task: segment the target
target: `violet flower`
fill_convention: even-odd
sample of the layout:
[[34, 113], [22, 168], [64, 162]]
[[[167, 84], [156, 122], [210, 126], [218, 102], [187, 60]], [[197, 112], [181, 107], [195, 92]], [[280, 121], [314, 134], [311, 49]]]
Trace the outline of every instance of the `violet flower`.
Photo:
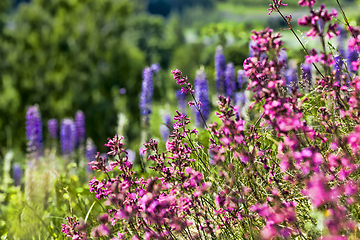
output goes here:
[[139, 106], [141, 111], [141, 115], [146, 116], [150, 114], [151, 114], [151, 110], [153, 91], [154, 91], [153, 80], [153, 73], [152, 68], [148, 67], [143, 70], [143, 74], [142, 89], [140, 96], [140, 101]]
[[161, 69], [160, 64], [159, 63], [155, 63], [150, 66], [150, 67], [154, 74], [155, 72], [155, 74], [158, 73]]
[[38, 157], [42, 155], [42, 124], [41, 117], [39, 112], [38, 105], [34, 105], [27, 108], [26, 119], [26, 134], [28, 142], [29, 151], [30, 153], [34, 153], [36, 157]]
[[245, 71], [243, 70], [238, 70], [237, 75], [237, 90], [242, 91], [246, 87], [247, 83], [247, 81], [248, 81], [246, 76], [245, 75]]
[[250, 40], [249, 45], [249, 57], [254, 57], [254, 54], [255, 52], [253, 48], [254, 47], [257, 45], [255, 41], [254, 40]]
[[194, 85], [195, 91], [195, 97], [198, 102], [199, 100], [201, 104], [200, 109], [200, 113], [198, 110], [196, 113], [196, 125], [199, 126], [204, 126], [204, 122], [208, 119], [210, 112], [210, 103], [208, 89], [208, 84], [205, 72], [203, 66], [201, 69], [197, 71]]
[[96, 146], [95, 145], [91, 138], [88, 138], [86, 142], [86, 159], [90, 162], [95, 160], [95, 156], [97, 152]]
[[[286, 83], [287, 87], [291, 88], [289, 89], [297, 88], [298, 82], [298, 77], [297, 72], [296, 65], [294, 66], [289, 66], [289, 68], [285, 71], [284, 76], [285, 74]], [[295, 64], [291, 64], [289, 65], [293, 65]]]
[[48, 122], [48, 128], [50, 135], [51, 138], [56, 139], [58, 138], [58, 123], [57, 119], [50, 119]]
[[354, 73], [356, 73], [357, 72], [355, 68], [354, 67], [353, 69], [352, 62], [356, 62], [358, 59], [358, 52], [355, 50], [351, 50], [349, 47], [348, 49], [347, 64], [349, 71], [349, 72]]
[[130, 163], [134, 163], [136, 159], [136, 153], [134, 151], [130, 150], [126, 150], [128, 154], [127, 153], [128, 159], [128, 160]]
[[85, 127], [85, 117], [84, 113], [80, 110], [79, 109], [76, 113], [75, 118], [76, 131], [77, 135], [77, 139], [76, 139], [78, 143], [84, 143], [85, 139], [86, 132]]
[[245, 105], [246, 101], [246, 97], [245, 93], [241, 92], [237, 92], [235, 96], [235, 105], [238, 106], [243, 107]]
[[342, 69], [343, 63], [342, 56], [340, 55], [335, 57], [334, 56], [335, 63], [334, 67], [335, 73], [335, 79], [338, 84], [342, 83], [341, 82]]
[[339, 36], [338, 37], [338, 49], [339, 53], [344, 59], [346, 58], [345, 43], [345, 42], [347, 38], [347, 32], [343, 25], [339, 25], [338, 28], [338, 29], [340, 32]]
[[76, 127], [74, 121], [70, 119], [63, 119], [61, 125], [60, 135], [60, 139], [62, 154], [65, 155], [69, 155], [73, 153], [75, 148], [76, 142]]
[[171, 116], [169, 114], [165, 114], [164, 116], [163, 114], [163, 124], [160, 125], [160, 132], [162, 139], [164, 142], [168, 139], [170, 132], [170, 126], [172, 126]]
[[236, 90], [236, 85], [234, 68], [234, 64], [231, 62], [226, 65], [225, 76], [225, 77], [226, 95], [232, 99], [234, 99], [234, 95]]
[[225, 57], [223, 53], [223, 48], [219, 45], [216, 50], [215, 59], [215, 81], [216, 89], [217, 93], [221, 95], [225, 93], [225, 76], [226, 64]]
[[302, 65], [301, 63], [302, 78], [304, 82], [304, 86], [308, 88], [310, 88], [312, 85], [312, 77], [311, 68], [311, 64], [307, 63], [303, 63]]
[[184, 92], [183, 94], [181, 90], [177, 90], [175, 93], [176, 97], [178, 101], [178, 107], [180, 112], [185, 113], [186, 113], [187, 108], [186, 95]]
[[22, 172], [21, 165], [19, 163], [15, 163], [13, 166], [13, 174], [14, 184], [15, 186], [19, 186], [21, 183], [22, 176]]

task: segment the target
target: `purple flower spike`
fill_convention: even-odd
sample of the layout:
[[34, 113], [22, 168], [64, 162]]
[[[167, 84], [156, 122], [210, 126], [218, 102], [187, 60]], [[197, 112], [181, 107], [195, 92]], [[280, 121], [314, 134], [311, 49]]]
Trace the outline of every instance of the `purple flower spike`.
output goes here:
[[119, 93], [122, 95], [126, 94], [126, 89], [125, 88], [121, 88], [120, 90], [119, 88]]
[[218, 94], [223, 95], [225, 92], [225, 76], [226, 64], [225, 57], [223, 53], [223, 48], [220, 46], [218, 46], [216, 50], [215, 59], [215, 79], [216, 89]]
[[245, 71], [243, 70], [239, 70], [237, 73], [237, 81], [238, 87], [236, 88], [240, 91], [244, 90], [244, 89], [246, 86], [248, 81], [246, 76], [245, 75]]
[[60, 133], [60, 138], [61, 148], [63, 155], [68, 155], [72, 154], [75, 148], [76, 142], [76, 127], [74, 121], [70, 119], [63, 119], [62, 121]]
[[255, 41], [251, 40], [250, 39], [249, 46], [249, 57], [254, 57], [254, 51], [253, 47], [255, 47], [257, 45]]
[[234, 95], [236, 90], [236, 85], [234, 68], [234, 64], [230, 62], [230, 63], [227, 64], [225, 72], [226, 95], [232, 99], [234, 99]]
[[[201, 103], [200, 109], [201, 115], [198, 110], [196, 113], [196, 125], [199, 126], [204, 126], [204, 120], [206, 121], [208, 119], [210, 112], [210, 103], [208, 89], [208, 84], [205, 72], [203, 66], [201, 69], [197, 71], [195, 81], [195, 97], [198, 101], [202, 102]], [[203, 116], [204, 119], [202, 119]]]
[[165, 114], [163, 117], [163, 123], [164, 124], [160, 125], [160, 132], [162, 139], [164, 142], [168, 139], [170, 132], [170, 126], [172, 126], [171, 116], [169, 114]]
[[26, 115], [26, 132], [28, 143], [29, 151], [30, 153], [34, 153], [36, 157], [38, 157], [42, 155], [42, 123], [41, 118], [38, 107], [39, 106], [36, 105], [28, 107]]
[[142, 89], [140, 96], [140, 101], [139, 105], [141, 112], [142, 115], [145, 116], [151, 114], [151, 106], [153, 93], [154, 89], [153, 84], [153, 73], [152, 68], [148, 67], [143, 70], [143, 74]]
[[131, 150], [127, 150], [128, 161], [132, 163], [134, 163], [136, 159], [136, 153], [135, 152]]
[[288, 64], [290, 65], [288, 69], [284, 73], [286, 81], [286, 84], [290, 89], [297, 88], [298, 80], [298, 78], [296, 66], [293, 62], [292, 64]]
[[14, 184], [15, 186], [19, 186], [21, 183], [22, 176], [22, 172], [21, 165], [19, 163], [15, 163], [13, 166], [13, 174]]
[[358, 58], [358, 52], [355, 50], [351, 50], [349, 47], [348, 49], [347, 66], [348, 66], [349, 72], [354, 73], [358, 72], [353, 68], [353, 67], [351, 63], [354, 62], [356, 62]]
[[311, 64], [309, 63], [303, 63], [302, 65], [301, 63], [302, 77], [302, 78], [304, 82], [305, 87], [309, 88], [310, 87], [312, 86], [312, 81]]
[[339, 53], [342, 57], [342, 58], [346, 59], [345, 42], [347, 38], [347, 32], [343, 25], [339, 25], [338, 28], [338, 29], [340, 32], [339, 36], [338, 37], [338, 49]]
[[94, 161], [95, 161], [95, 156], [97, 152], [97, 151], [96, 147], [91, 138], [88, 138], [86, 142], [86, 158], [89, 162]]
[[283, 49], [281, 49], [278, 55], [278, 62], [283, 64], [281, 71], [282, 69], [282, 73], [283, 72], [287, 66], [288, 64], [288, 60], [286, 51]]
[[341, 79], [342, 69], [343, 63], [342, 56], [339, 55], [339, 56], [334, 57], [335, 63], [334, 68], [336, 72], [335, 75], [336, 82], [339, 84], [341, 83]]
[[161, 69], [161, 68], [159, 63], [154, 63], [156, 64], [152, 64], [150, 67], [154, 74], [155, 72], [155, 74], [158, 73]]
[[84, 113], [80, 110], [79, 109], [76, 113], [75, 118], [76, 129], [77, 137], [77, 142], [80, 143], [84, 143], [85, 139], [86, 132], [85, 127], [85, 117]]
[[50, 119], [48, 122], [48, 128], [50, 135], [51, 138], [56, 139], [58, 138], [58, 123], [57, 119]]
[[246, 102], [246, 98], [245, 94], [241, 92], [237, 92], [235, 96], [235, 105], [238, 106], [242, 107], [244, 106]]
[[186, 94], [181, 91], [182, 90], [177, 90], [175, 94], [176, 94], [176, 98], [178, 99], [178, 107], [180, 112], [185, 113], [186, 113], [187, 105], [186, 98]]

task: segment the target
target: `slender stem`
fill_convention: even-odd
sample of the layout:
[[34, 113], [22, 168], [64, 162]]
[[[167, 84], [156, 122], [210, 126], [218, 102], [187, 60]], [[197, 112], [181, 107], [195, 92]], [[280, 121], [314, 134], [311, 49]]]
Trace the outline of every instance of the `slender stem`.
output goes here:
[[[293, 33], [297, 40], [299, 42], [303, 49], [306, 55], [310, 55], [309, 54], [306, 48], [293, 29], [291, 24], [284, 16], [280, 11], [278, 7], [276, 5], [276, 10], [287, 24], [289, 27], [289, 31], [290, 29], [292, 33]], [[323, 75], [315, 64], [316, 63], [312, 63], [312, 64], [316, 70], [321, 76], [323, 79], [324, 77], [324, 75]]]
[[[343, 9], [339, 1], [340, 0], [336, 0], [337, 3], [343, 16], [345, 22], [349, 29], [349, 31], [351, 28], [351, 27], [344, 11], [343, 10]], [[351, 32], [351, 35], [355, 38], [357, 37], [352, 33], [354, 32], [350, 31]]]

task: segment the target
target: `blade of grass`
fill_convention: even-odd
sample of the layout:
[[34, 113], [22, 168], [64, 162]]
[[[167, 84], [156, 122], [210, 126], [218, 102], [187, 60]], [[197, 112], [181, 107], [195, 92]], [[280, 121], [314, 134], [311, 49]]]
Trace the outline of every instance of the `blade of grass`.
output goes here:
[[92, 209], [96, 203], [96, 202], [95, 200], [89, 209], [85, 218], [84, 223], [86, 223]]

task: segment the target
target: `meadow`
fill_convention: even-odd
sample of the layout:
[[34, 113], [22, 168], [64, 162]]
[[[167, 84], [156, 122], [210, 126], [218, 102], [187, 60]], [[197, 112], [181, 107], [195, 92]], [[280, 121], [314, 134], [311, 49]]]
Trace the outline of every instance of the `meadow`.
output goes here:
[[[301, 0], [288, 6], [285, 0], [250, 1], [264, 6], [266, 19], [278, 19], [266, 26], [261, 17], [253, 22], [244, 13], [241, 24], [235, 21], [211, 22], [225, 13], [230, 18], [240, 13], [244, 5], [232, 1], [216, 2], [217, 16], [201, 19], [195, 17], [198, 12], [210, 13], [215, 10], [206, 5], [165, 18], [145, 14], [142, 6], [129, 1], [48, 1], [39, 0], [21, 6], [14, 13], [0, 12], [0, 72], [1, 78], [0, 113], [9, 117], [0, 119], [1, 134], [0, 239], [190, 239], [309, 239], [340, 240], [360, 238], [360, 197], [359, 182], [360, 136], [360, 79], [358, 75], [360, 43], [360, 30], [353, 2]], [[250, 11], [263, 11], [249, 6]], [[189, 26], [191, 17], [197, 20]]]

